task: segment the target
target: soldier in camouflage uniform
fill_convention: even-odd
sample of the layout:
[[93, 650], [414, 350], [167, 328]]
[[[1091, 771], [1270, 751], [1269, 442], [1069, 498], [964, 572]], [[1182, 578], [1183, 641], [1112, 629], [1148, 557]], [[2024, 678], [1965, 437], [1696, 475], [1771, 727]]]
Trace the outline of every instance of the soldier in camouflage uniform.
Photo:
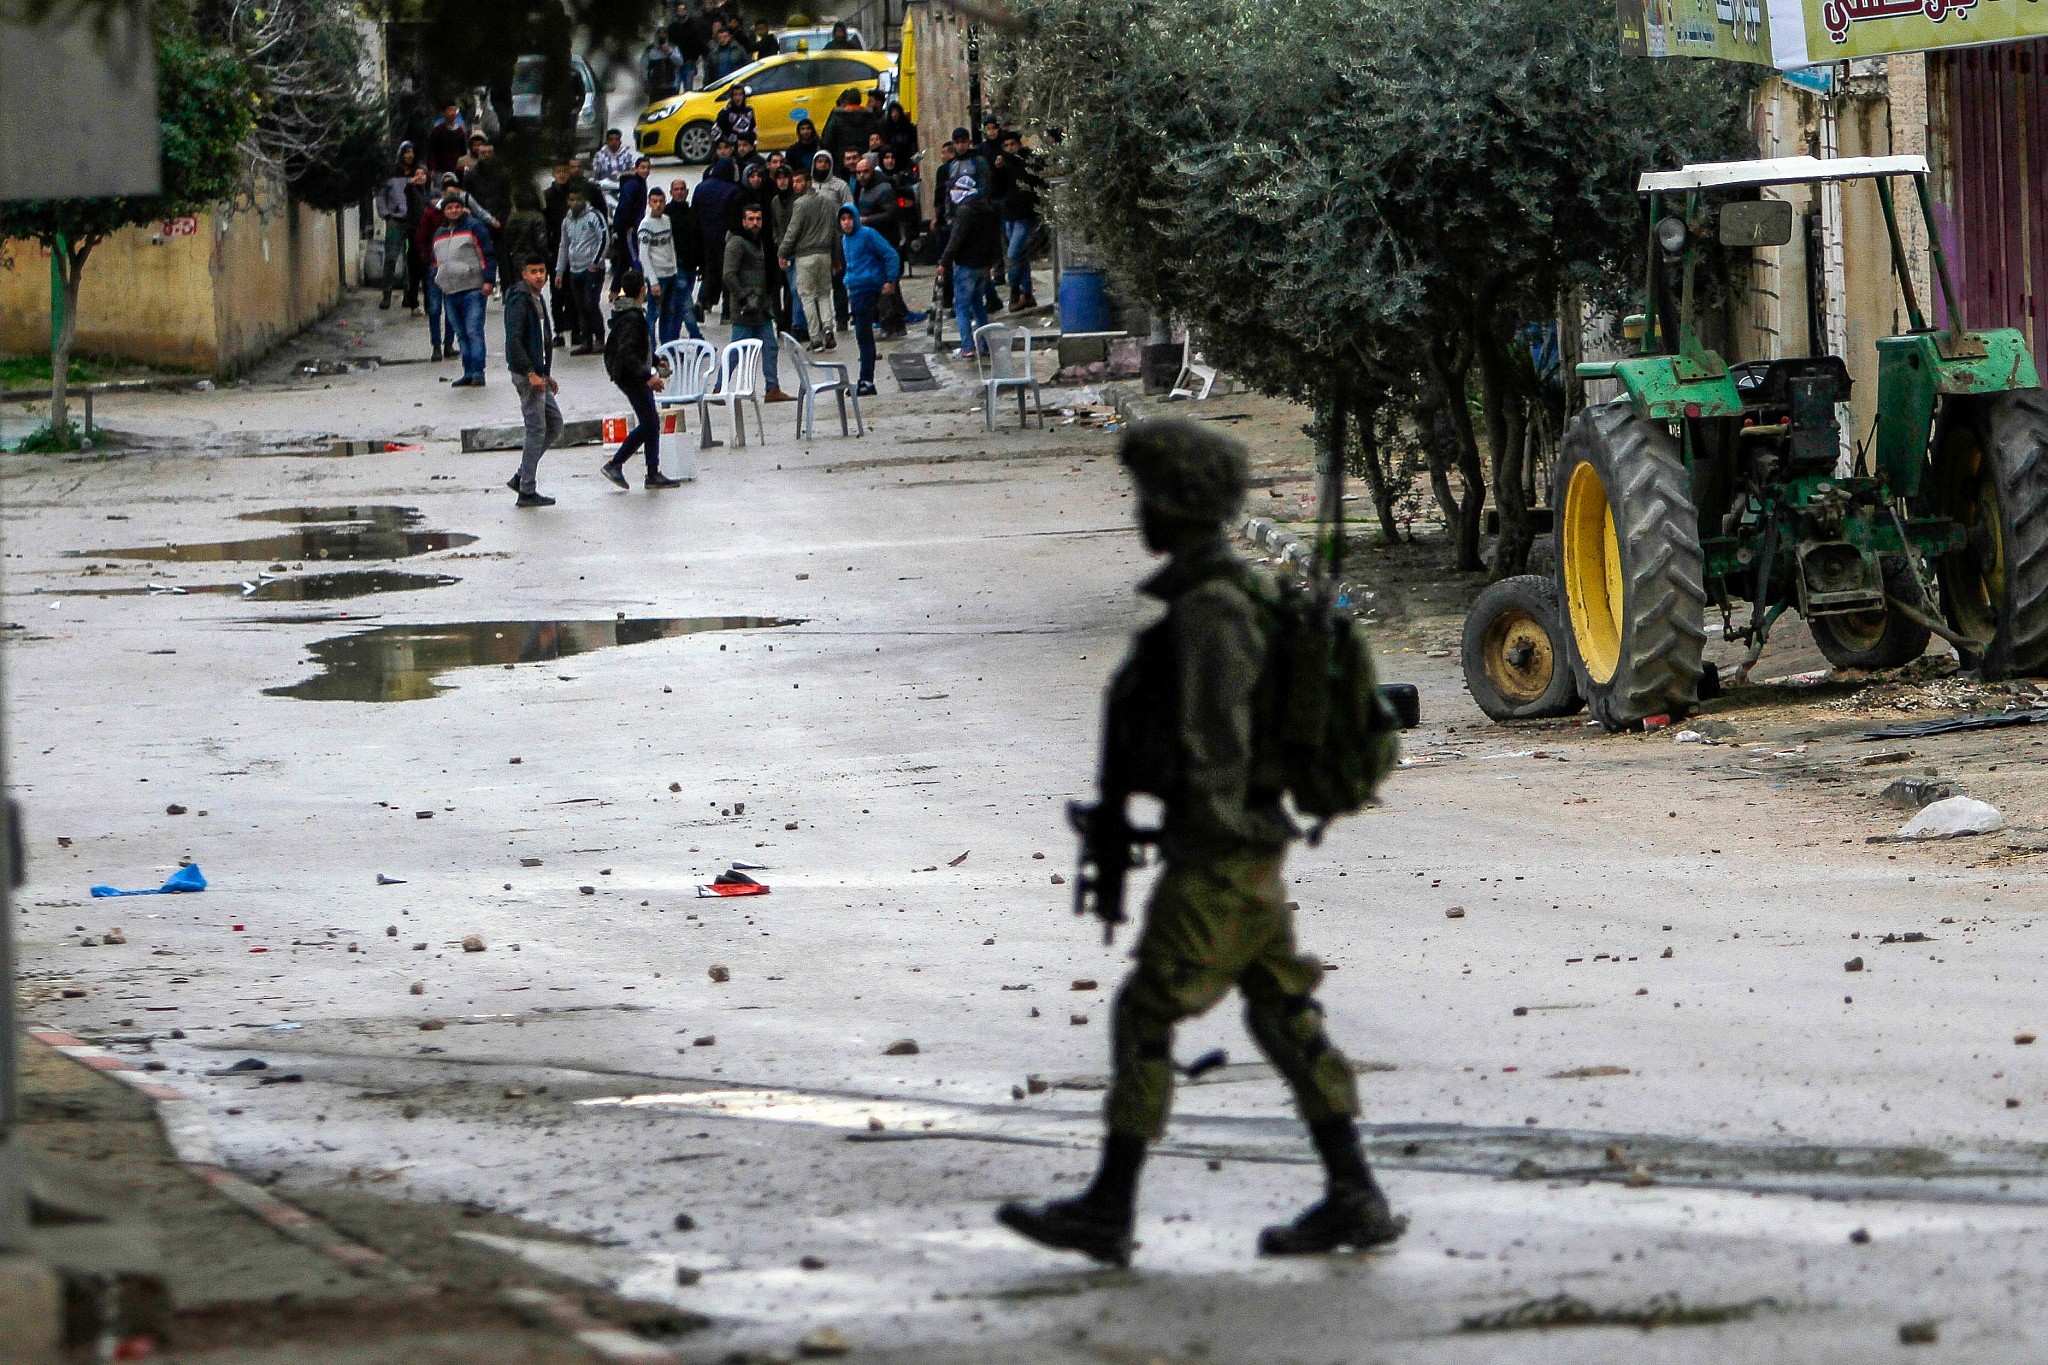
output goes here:
[[1155, 795], [1165, 806], [1160, 842], [1166, 863], [1148, 904], [1133, 971], [1117, 994], [1113, 1024], [1113, 1078], [1105, 1106], [1107, 1132], [1098, 1173], [1082, 1196], [1039, 1206], [1004, 1204], [998, 1221], [1035, 1241], [1122, 1266], [1130, 1258], [1137, 1178], [1149, 1143], [1162, 1137], [1172, 1097], [1174, 1026], [1209, 1010], [1235, 987], [1243, 994], [1248, 1031], [1291, 1089], [1327, 1171], [1327, 1195], [1292, 1224], [1266, 1228], [1259, 1239], [1262, 1254], [1318, 1253], [1390, 1242], [1403, 1231], [1364, 1161], [1354, 1122], [1358, 1109], [1353, 1068], [1326, 1038], [1313, 992], [1322, 974], [1318, 962], [1298, 952], [1281, 874], [1286, 848], [1301, 833], [1268, 785], [1252, 697], [1267, 659], [1270, 626], [1250, 568], [1228, 547], [1224, 526], [1243, 503], [1247, 459], [1236, 441], [1194, 422], [1153, 420], [1132, 428], [1119, 452], [1139, 491], [1139, 521], [1147, 548], [1170, 558], [1140, 590], [1166, 604], [1165, 616], [1142, 634], [1111, 685], [1102, 773], [1103, 799], [1121, 801], [1124, 791]]

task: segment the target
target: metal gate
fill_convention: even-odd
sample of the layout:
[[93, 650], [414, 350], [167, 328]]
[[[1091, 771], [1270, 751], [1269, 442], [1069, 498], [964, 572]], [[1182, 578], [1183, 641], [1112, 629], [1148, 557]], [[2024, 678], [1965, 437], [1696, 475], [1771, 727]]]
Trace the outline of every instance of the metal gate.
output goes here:
[[1966, 322], [1973, 327], [2021, 327], [2038, 355], [2048, 338], [2048, 39], [1960, 50], [1949, 55], [1951, 156], [1955, 172], [1959, 285]]

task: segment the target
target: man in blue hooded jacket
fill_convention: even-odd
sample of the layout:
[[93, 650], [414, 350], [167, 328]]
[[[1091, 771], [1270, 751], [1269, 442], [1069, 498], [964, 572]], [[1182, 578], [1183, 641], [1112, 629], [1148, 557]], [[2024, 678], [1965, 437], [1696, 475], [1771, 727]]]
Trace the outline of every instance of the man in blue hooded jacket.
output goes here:
[[875, 394], [874, 376], [876, 359], [875, 332], [878, 298], [895, 291], [901, 270], [901, 258], [880, 232], [862, 223], [857, 208], [846, 204], [839, 209], [838, 217], [850, 314], [858, 346], [860, 373], [856, 393], [864, 397]]

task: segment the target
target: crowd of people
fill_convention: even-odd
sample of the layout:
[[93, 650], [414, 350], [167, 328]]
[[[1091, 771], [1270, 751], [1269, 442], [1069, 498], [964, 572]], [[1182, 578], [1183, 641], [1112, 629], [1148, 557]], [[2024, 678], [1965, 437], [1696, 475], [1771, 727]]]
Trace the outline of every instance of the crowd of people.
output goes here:
[[[420, 143], [404, 142], [375, 206], [384, 224], [384, 309], [402, 289], [402, 307], [425, 315], [432, 362], [460, 360], [452, 387], [482, 387], [488, 366], [485, 318], [505, 250], [517, 257], [505, 277], [506, 360], [520, 394], [527, 431], [526, 458], [512, 484], [522, 506], [548, 505], [532, 483], [539, 455], [559, 432], [552, 353], [599, 354], [640, 421], [603, 471], [623, 488], [625, 461], [644, 452], [652, 488], [671, 485], [658, 474], [659, 428], [652, 396], [665, 382], [660, 347], [686, 336], [700, 340], [714, 316], [734, 340], [759, 340], [766, 402], [796, 401], [780, 384], [780, 336], [816, 352], [837, 351], [841, 333], [850, 333], [857, 351], [856, 393], [874, 395], [878, 343], [925, 319], [905, 306], [899, 285], [918, 253], [939, 266], [936, 294], [951, 301], [966, 358], [975, 329], [1004, 307], [999, 285], [1008, 283], [1010, 310], [1037, 307], [1029, 261], [1039, 245], [1041, 176], [1019, 133], [989, 119], [979, 144], [965, 127], [934, 149], [936, 166], [923, 166], [917, 128], [901, 105], [852, 87], [842, 92], [822, 132], [807, 118], [797, 125], [795, 146], [762, 154], [746, 90], [735, 86], [718, 117], [714, 157], [695, 187], [679, 176], [659, 184], [651, 162], [612, 128], [595, 154], [556, 165], [541, 198], [540, 230], [508, 246], [503, 234], [515, 204], [514, 185], [487, 136], [466, 130], [459, 106], [450, 103]], [[686, 3], [679, 12], [710, 16], [728, 40], [737, 29]], [[921, 209], [929, 182], [934, 209], [928, 220]]]
[[[658, 100], [710, 85], [748, 64], [783, 52], [782, 40], [767, 19], [759, 18], [748, 28], [731, 0], [708, 7], [703, 0], [678, 0], [674, 15], [655, 36], [642, 59], [643, 84], [649, 100]], [[818, 50], [862, 49], [862, 38], [843, 21], [837, 21]]]

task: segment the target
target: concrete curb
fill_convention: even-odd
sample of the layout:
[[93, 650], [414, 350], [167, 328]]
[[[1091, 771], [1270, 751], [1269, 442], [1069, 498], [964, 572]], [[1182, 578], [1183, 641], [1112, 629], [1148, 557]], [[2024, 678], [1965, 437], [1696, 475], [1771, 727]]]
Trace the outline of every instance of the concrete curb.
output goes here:
[[[1295, 534], [1264, 518], [1245, 513], [1237, 527], [1240, 534], [1306, 580], [1314, 573], [1315, 555], [1312, 547]], [[1137, 407], [1137, 395], [1124, 385], [1110, 385], [1103, 389], [1104, 400], [1113, 406], [1124, 423], [1129, 426], [1145, 419]], [[1355, 581], [1345, 580], [1338, 583], [1337, 604], [1341, 608], [1355, 612], [1361, 611], [1367, 589]]]
[[280, 1233], [338, 1261], [359, 1275], [381, 1275], [401, 1285], [428, 1288], [418, 1277], [376, 1251], [348, 1239], [324, 1223], [272, 1195], [227, 1168], [211, 1132], [202, 1103], [154, 1079], [131, 1062], [60, 1030], [30, 1023], [28, 1036], [65, 1056], [126, 1085], [152, 1102], [161, 1128], [179, 1161], [202, 1181]]
[[[152, 1102], [158, 1121], [178, 1160], [198, 1178], [276, 1231], [334, 1259], [361, 1276], [378, 1275], [412, 1295], [434, 1295], [437, 1287], [373, 1249], [353, 1241], [320, 1220], [272, 1195], [226, 1167], [200, 1101], [154, 1079], [131, 1062], [60, 1030], [32, 1023], [25, 1026], [28, 1036], [65, 1056], [126, 1085]], [[503, 1289], [498, 1298], [534, 1325], [562, 1332], [605, 1360], [623, 1365], [682, 1365], [681, 1352], [643, 1340], [591, 1317], [579, 1306], [558, 1295], [530, 1286]]]

